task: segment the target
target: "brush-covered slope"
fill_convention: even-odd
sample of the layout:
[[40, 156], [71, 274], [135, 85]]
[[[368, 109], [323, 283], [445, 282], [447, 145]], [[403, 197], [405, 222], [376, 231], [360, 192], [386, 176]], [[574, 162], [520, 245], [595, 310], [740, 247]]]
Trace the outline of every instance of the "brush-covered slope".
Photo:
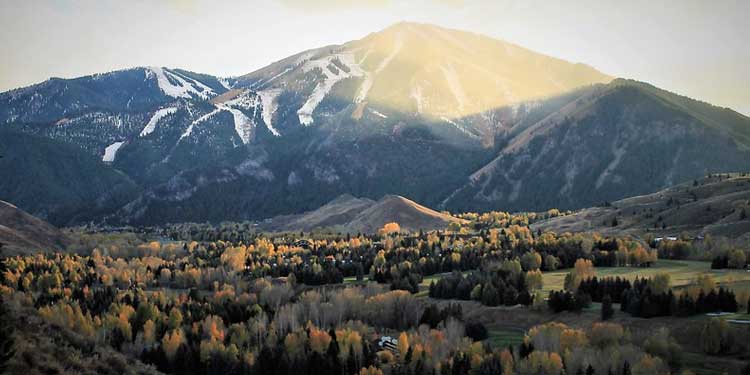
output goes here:
[[533, 230], [564, 232], [596, 231], [605, 234], [632, 234], [642, 236], [650, 233], [656, 236], [674, 236], [685, 233], [695, 236], [709, 234], [750, 240], [750, 174], [725, 174], [702, 178], [665, 189], [655, 193], [618, 200], [606, 206], [583, 209], [571, 215], [549, 219], [532, 225]]
[[375, 233], [387, 223], [396, 222], [405, 230], [415, 231], [421, 229], [425, 230], [444, 229], [452, 222], [458, 222], [462, 220], [452, 216], [432, 210], [404, 197], [392, 195], [386, 196], [377, 201], [354, 197], [350, 195], [343, 195], [317, 209], [298, 215], [283, 216], [275, 218], [269, 223], [263, 225], [263, 229], [279, 231], [309, 231], [315, 229], [328, 229], [336, 231], [352, 233]]
[[60, 230], [46, 222], [29, 214], [13, 205], [7, 202], [0, 200], [0, 242], [2, 245], [2, 251], [4, 255], [26, 254], [37, 252], [45, 252], [60, 251], [64, 250], [70, 241]]
[[478, 210], [488, 206], [510, 210], [542, 210], [554, 207], [565, 209], [584, 207], [629, 196], [648, 193], [714, 172], [750, 171], [750, 119], [733, 111], [716, 107], [655, 88], [643, 83], [625, 80], [617, 80], [609, 84], [578, 91], [571, 100], [546, 116], [511, 129], [495, 159], [472, 174], [464, 185], [443, 202], [448, 209], [465, 208]]
[[128, 176], [116, 170], [74, 145], [39, 136], [0, 129], [0, 190], [0, 199], [10, 201], [27, 211], [57, 225], [65, 225], [71, 222], [83, 222], [100, 217], [133, 199], [139, 194], [139, 188]]

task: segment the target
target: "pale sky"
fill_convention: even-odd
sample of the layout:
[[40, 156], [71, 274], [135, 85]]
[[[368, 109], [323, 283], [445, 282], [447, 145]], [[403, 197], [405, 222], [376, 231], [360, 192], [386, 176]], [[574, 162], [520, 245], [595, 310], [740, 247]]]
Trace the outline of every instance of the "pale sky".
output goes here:
[[40, 82], [52, 76], [67, 78], [136, 66], [154, 65], [180, 68], [222, 76], [241, 75], [303, 50], [357, 39], [402, 20], [428, 23], [476, 32], [515, 43], [533, 50], [574, 62], [583, 62], [613, 76], [638, 79], [675, 92], [750, 114], [750, 1], [659, 0], [612, 1], [598, 0], [573, 1], [493, 0], [254, 0], [239, 1], [205, 0], [0, 0], [0, 91]]

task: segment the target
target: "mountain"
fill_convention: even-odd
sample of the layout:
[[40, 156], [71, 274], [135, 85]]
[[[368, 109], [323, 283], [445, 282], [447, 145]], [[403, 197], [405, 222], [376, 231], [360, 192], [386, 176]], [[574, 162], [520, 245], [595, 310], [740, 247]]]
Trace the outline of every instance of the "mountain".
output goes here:
[[404, 229], [411, 231], [423, 230], [444, 229], [452, 222], [461, 222], [462, 220], [446, 214], [438, 212], [400, 196], [388, 195], [377, 201], [364, 198], [356, 198], [350, 195], [342, 195], [317, 209], [303, 214], [282, 216], [273, 219], [269, 222], [263, 224], [262, 229], [276, 231], [310, 231], [314, 229], [329, 229], [342, 232], [355, 233], [375, 233], [387, 223], [396, 222]]
[[[228, 79], [178, 69], [144, 67], [66, 80], [56, 78], [33, 86], [0, 94], [0, 129], [64, 144], [54, 159], [65, 159], [64, 155], [84, 153], [99, 161], [87, 163], [87, 179], [100, 174], [118, 190], [114, 198], [108, 190], [91, 192], [74, 183], [54, 185], [65, 194], [42, 196], [37, 205], [6, 179], [0, 182], [0, 196], [59, 225], [90, 220], [144, 224], [259, 219], [314, 210], [344, 193], [376, 200], [390, 194], [407, 196], [429, 206], [454, 211], [499, 209], [536, 210], [552, 207], [575, 208], [653, 191], [712, 172], [747, 170], [750, 166], [747, 150], [750, 119], [727, 109], [718, 108], [637, 82], [612, 78], [585, 65], [570, 63], [481, 35], [424, 24], [401, 23], [351, 42], [304, 51], [245, 75]], [[52, 216], [40, 202], [70, 203], [70, 208]], [[13, 148], [14, 160], [32, 160], [36, 150]], [[46, 173], [30, 164], [23, 173], [45, 180]]]
[[0, 200], [0, 242], [3, 254], [8, 255], [21, 254], [38, 251], [47, 252], [64, 250], [71, 241], [61, 231], [48, 223], [31, 215], [11, 204]]
[[[607, 235], [618, 235], [629, 234], [643, 237], [650, 234], [655, 237], [678, 236], [684, 233], [694, 236], [705, 235], [721, 236], [750, 242], [750, 175], [742, 174], [714, 175], [698, 179], [661, 190], [655, 193], [618, 200], [606, 206], [587, 208], [570, 215], [558, 217], [532, 224], [532, 230], [563, 232], [581, 232], [586, 231], [597, 232]], [[612, 226], [614, 220], [617, 225]]]
[[[451, 120], [495, 108], [560, 94], [584, 85], [609, 82], [612, 78], [584, 64], [574, 64], [530, 51], [519, 46], [480, 35], [431, 25], [402, 22], [358, 40], [336, 46], [330, 46], [304, 52], [273, 64], [263, 69], [238, 78], [236, 87], [256, 90], [271, 101], [286, 94], [297, 109], [296, 114], [300, 124], [307, 126], [342, 111], [356, 122], [364, 117], [387, 118], [390, 113], [415, 114], [452, 125]], [[492, 137], [492, 128], [478, 128], [466, 123], [454, 126], [474, 136]]]

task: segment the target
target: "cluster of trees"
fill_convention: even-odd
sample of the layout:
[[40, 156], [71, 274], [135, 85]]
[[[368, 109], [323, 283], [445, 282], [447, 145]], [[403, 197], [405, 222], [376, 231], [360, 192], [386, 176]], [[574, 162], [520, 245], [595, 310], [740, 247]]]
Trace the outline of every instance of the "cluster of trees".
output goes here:
[[[532, 232], [528, 225], [538, 219], [560, 215], [560, 211], [552, 210], [544, 214], [511, 214], [500, 212], [460, 215], [470, 222], [445, 231], [403, 233], [397, 223], [389, 223], [376, 234], [370, 235], [357, 234], [309, 233], [268, 235], [256, 233], [252, 226], [245, 224], [224, 224], [217, 226], [201, 224], [180, 224], [165, 229], [163, 233], [176, 240], [188, 241], [191, 248], [198, 249], [198, 256], [210, 262], [213, 257], [210, 252], [228, 253], [240, 248], [245, 264], [239, 256], [233, 264], [243, 267], [245, 273], [252, 277], [283, 277], [293, 273], [297, 282], [312, 285], [339, 283], [346, 277], [368, 278], [383, 283], [391, 283], [393, 289], [417, 291], [419, 282], [426, 276], [454, 271], [476, 270], [486, 260], [519, 259], [524, 271], [548, 271], [572, 267], [578, 259], [588, 259], [598, 266], [646, 266], [656, 261], [656, 251], [644, 249], [637, 241], [602, 237], [597, 234], [563, 234]], [[307, 239], [309, 246], [297, 247], [297, 239]], [[133, 255], [142, 256], [143, 251]]]
[[[718, 318], [712, 318], [705, 322], [701, 328], [700, 337], [701, 348], [705, 353], [713, 355], [723, 355], [746, 352], [750, 348], [750, 344], [747, 339], [747, 335], [750, 331], [746, 328], [730, 325], [726, 320]], [[750, 366], [746, 366], [743, 370], [742, 374], [746, 374], [750, 370]]]
[[747, 256], [743, 250], [737, 249], [732, 249], [725, 254], [714, 257], [711, 264], [711, 269], [724, 269], [728, 268], [733, 269], [744, 269], [747, 264]]
[[[375, 329], [409, 329], [417, 326], [422, 307], [409, 292], [388, 290], [375, 284], [321, 293], [313, 289], [297, 295], [292, 275], [284, 283], [266, 279], [245, 279], [242, 272], [224, 275], [223, 281], [213, 281], [209, 287], [201, 276], [197, 279], [200, 285], [185, 292], [170, 293], [141, 289], [139, 285], [156, 285], [160, 279], [170, 280], [165, 263], [149, 259], [136, 258], [126, 261], [95, 254], [89, 257], [74, 255], [34, 256], [8, 259], [0, 292], [18, 302], [38, 307], [40, 315], [50, 323], [76, 332], [97, 345], [105, 344], [155, 366], [162, 371], [180, 373], [294, 373], [299, 365], [325, 372], [357, 373], [362, 368], [381, 365], [380, 350], [372, 344]], [[441, 350], [420, 359], [429, 361], [433, 367], [445, 360], [453, 348], [460, 348], [464, 336], [462, 323], [445, 319], [424, 336], [443, 335], [446, 329], [460, 329], [461, 335], [451, 333], [454, 340], [438, 340]], [[139, 281], [126, 284], [107, 283], [110, 273], [128, 274]], [[179, 260], [174, 270], [187, 269], [187, 261]], [[222, 256], [220, 261], [231, 263], [231, 256]], [[271, 363], [277, 372], [267, 372]]]
[[[520, 262], [516, 260], [506, 260], [497, 265], [489, 265], [486, 270], [471, 273], [465, 276], [457, 271], [440, 279], [436, 282], [431, 282], [429, 289], [429, 296], [433, 298], [469, 300], [476, 300], [487, 306], [509, 305], [508, 306], [519, 304], [530, 305], [533, 301], [533, 287], [541, 287], [541, 274], [537, 271], [529, 271], [525, 272], [521, 269]], [[538, 280], [530, 283], [529, 278]]]
[[737, 245], [742, 245], [734, 240], [721, 236], [714, 236], [707, 234], [701, 239], [695, 239], [686, 234], [682, 234], [676, 239], [668, 239], [659, 241], [651, 240], [651, 247], [657, 248], [659, 258], [680, 260], [687, 259], [706, 261], [712, 261], [712, 267], [717, 269], [726, 268], [732, 268], [741, 269], [747, 264], [750, 253], [741, 250]]
[[682, 260], [691, 258], [696, 252], [691, 242], [684, 240], [679, 239], [675, 240], [664, 240], [651, 244], [657, 247], [659, 256], [665, 259], [669, 259]]
[[[170, 373], [232, 374], [236, 373], [293, 374], [304, 368], [311, 373], [361, 374], [546, 373], [574, 372], [628, 374], [643, 370], [662, 371], [675, 363], [668, 333], [653, 337], [651, 349], [642, 352], [616, 325], [596, 325], [589, 332], [552, 324], [533, 328], [520, 348], [494, 349], [479, 342], [489, 335], [482, 323], [464, 321], [460, 304], [425, 306], [414, 296], [425, 276], [448, 273], [430, 284], [429, 293], [432, 298], [474, 300], [489, 306], [541, 303], [542, 271], [573, 267], [565, 279], [565, 291], [551, 292], [547, 304], [553, 312], [584, 309], [593, 299], [611, 307], [612, 301], [622, 302], [623, 310], [639, 316], [663, 315], [662, 304], [669, 306], [668, 314], [730, 308], [734, 295], [720, 287], [673, 295], [667, 278], [660, 276], [647, 280], [596, 279], [594, 265], [644, 266], [655, 259], [655, 253], [632, 241], [603, 238], [596, 235], [533, 233], [527, 225], [537, 216], [493, 213], [474, 216], [468, 214], [474, 235], [463, 226], [446, 232], [404, 234], [393, 225], [376, 235], [302, 234], [260, 235], [240, 227], [185, 226], [170, 235], [190, 242], [163, 244], [156, 242], [122, 244], [111, 242], [88, 255], [60, 254], [8, 258], [4, 264], [0, 294], [20, 304], [35, 307], [46, 321], [79, 334], [96, 345], [106, 345]], [[379, 347], [379, 338], [386, 334], [398, 337], [397, 349]], [[313, 286], [342, 283], [345, 277], [353, 277], [362, 282], [325, 288]], [[622, 355], [612, 355], [618, 346], [626, 347]]]
[[[604, 238], [597, 234], [574, 234], [566, 233], [559, 235], [547, 232], [538, 236], [534, 243], [536, 250], [542, 253], [542, 257], [553, 256], [558, 260], [557, 266], [561, 268], [572, 268], [579, 259], [586, 259], [591, 261], [594, 266], [605, 267], [623, 267], [628, 266], [641, 267], [648, 266], [656, 261], [658, 257], [657, 251], [644, 248], [639, 242], [623, 238]], [[554, 269], [542, 268], [544, 270], [552, 270]]]
[[591, 297], [587, 294], [580, 291], [575, 293], [568, 291], [550, 291], [547, 304], [551, 311], [558, 313], [564, 311], [580, 312], [584, 308], [589, 307], [591, 303]]
[[609, 296], [611, 298], [611, 302], [617, 303], [621, 303], [621, 297], [625, 291], [631, 289], [631, 284], [629, 280], [618, 277], [606, 277], [600, 279], [595, 276], [582, 280], [578, 287], [578, 292], [584, 293], [590, 296], [592, 302], [602, 302], [605, 296]]
[[419, 325], [425, 324], [435, 329], [440, 323], [448, 320], [449, 317], [458, 320], [463, 320], [463, 313], [461, 305], [452, 303], [442, 308], [435, 304], [431, 304], [426, 307], [419, 321]]
[[621, 310], [635, 316], [647, 318], [661, 316], [686, 316], [714, 312], [736, 312], [740, 308], [737, 298], [731, 290], [716, 287], [716, 282], [708, 275], [700, 275], [691, 288], [675, 293], [671, 288], [669, 274], [660, 273], [650, 278], [636, 278], [632, 283], [626, 279], [609, 277], [600, 279], [595, 276], [593, 264], [589, 260], [579, 259], [572, 270], [565, 277], [565, 291], [551, 291], [547, 303], [548, 307], [555, 313], [563, 311], [579, 311], [589, 305], [591, 301], [606, 303], [606, 312], [602, 310], [602, 319], [605, 320], [612, 316], [611, 303], [620, 303]]
[[733, 292], [723, 288], [711, 289], [706, 293], [702, 288], [695, 297], [690, 293], [684, 292], [676, 296], [667, 284], [666, 290], [655, 285], [652, 280], [644, 279], [633, 281], [633, 286], [622, 295], [621, 302], [621, 310], [635, 316], [647, 318], [661, 316], [687, 316], [712, 312], [736, 312], [738, 308], [737, 300]]
[[[539, 327], [531, 330], [523, 348], [492, 348], [479, 342], [488, 336], [487, 328], [476, 322], [463, 322], [461, 307], [457, 304], [423, 306], [410, 292], [390, 289], [376, 283], [331, 289], [311, 289], [295, 285], [293, 275], [283, 279], [247, 279], [243, 271], [227, 272], [237, 254], [231, 253], [214, 258], [214, 264], [225, 271], [224, 279], [219, 279], [220, 272], [211, 271], [197, 279], [199, 285], [186, 291], [142, 288], [138, 286], [172, 282], [164, 270], [186, 270], [198, 261], [178, 258], [166, 263], [137, 257], [126, 261], [105, 256], [49, 255], [8, 259], [1, 292], [17, 303], [37, 306], [43, 319], [63, 329], [74, 331], [93, 345], [106, 345], [168, 373], [203, 374], [298, 374], [301, 368], [309, 373], [356, 374], [477, 374], [558, 372], [564, 369], [581, 369], [605, 373], [607, 368], [622, 369], [623, 363], [594, 363], [601, 350], [613, 350], [618, 345], [629, 345], [626, 336], [603, 343], [599, 327], [589, 332], [565, 328], [560, 336], [550, 335], [552, 327]], [[470, 288], [469, 295], [502, 285], [523, 290], [529, 271], [523, 271], [519, 259], [486, 263]], [[620, 357], [632, 367], [663, 368], [669, 360], [636, 349]], [[137, 281], [124, 285], [116, 281], [108, 285], [105, 281], [109, 272], [125, 273]], [[382, 348], [377, 340], [387, 332], [397, 338], [396, 348]], [[455, 272], [456, 286], [474, 278]], [[197, 246], [186, 255], [206, 255]], [[203, 262], [203, 272], [213, 267]], [[212, 279], [211, 287], [203, 284]]]
[[517, 373], [526, 374], [616, 374], [620, 375], [668, 373], [672, 369], [679, 367], [681, 348], [666, 329], [657, 330], [640, 342], [634, 342], [632, 336], [621, 325], [607, 322], [595, 323], [587, 330], [572, 328], [562, 323], [553, 322], [530, 328], [519, 350], [519, 355], [515, 367]]

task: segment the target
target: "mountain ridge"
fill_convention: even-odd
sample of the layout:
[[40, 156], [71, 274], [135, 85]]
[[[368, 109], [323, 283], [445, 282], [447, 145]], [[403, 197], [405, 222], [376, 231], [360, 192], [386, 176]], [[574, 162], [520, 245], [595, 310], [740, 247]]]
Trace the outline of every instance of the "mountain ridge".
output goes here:
[[[180, 221], [254, 220], [316, 209], [344, 193], [376, 199], [388, 194], [407, 196], [432, 207], [450, 210], [580, 208], [599, 202], [647, 192], [713, 172], [750, 169], [746, 147], [750, 142], [750, 119], [641, 83], [612, 78], [587, 66], [556, 59], [485, 36], [429, 25], [402, 23], [347, 43], [306, 50], [239, 77], [225, 79], [175, 68], [143, 67], [67, 80], [55, 80], [0, 95], [0, 128], [66, 145], [65, 153], [87, 153], [101, 162], [83, 169], [110, 176], [122, 175], [129, 192], [111, 200], [106, 191], [86, 192], [82, 185], [72, 184], [62, 196], [90, 198], [99, 207], [93, 215], [53, 214], [20, 196], [18, 191], [0, 185], [1, 196], [61, 225], [95, 219], [116, 223], [151, 224]], [[32, 151], [12, 148], [16, 160], [25, 160]], [[641, 184], [627, 183], [643, 175], [648, 176]]]
[[750, 243], [750, 219], [741, 217], [743, 210], [747, 213], [750, 209], [750, 177], [745, 173], [733, 173], [708, 176], [674, 186], [649, 194], [625, 198], [603, 206], [586, 208], [569, 215], [549, 219], [532, 224], [532, 230], [563, 232], [598, 232], [604, 235], [613, 236], [629, 235], [661, 237], [685, 235], [696, 237], [709, 235], [726, 237], [745, 243]]

